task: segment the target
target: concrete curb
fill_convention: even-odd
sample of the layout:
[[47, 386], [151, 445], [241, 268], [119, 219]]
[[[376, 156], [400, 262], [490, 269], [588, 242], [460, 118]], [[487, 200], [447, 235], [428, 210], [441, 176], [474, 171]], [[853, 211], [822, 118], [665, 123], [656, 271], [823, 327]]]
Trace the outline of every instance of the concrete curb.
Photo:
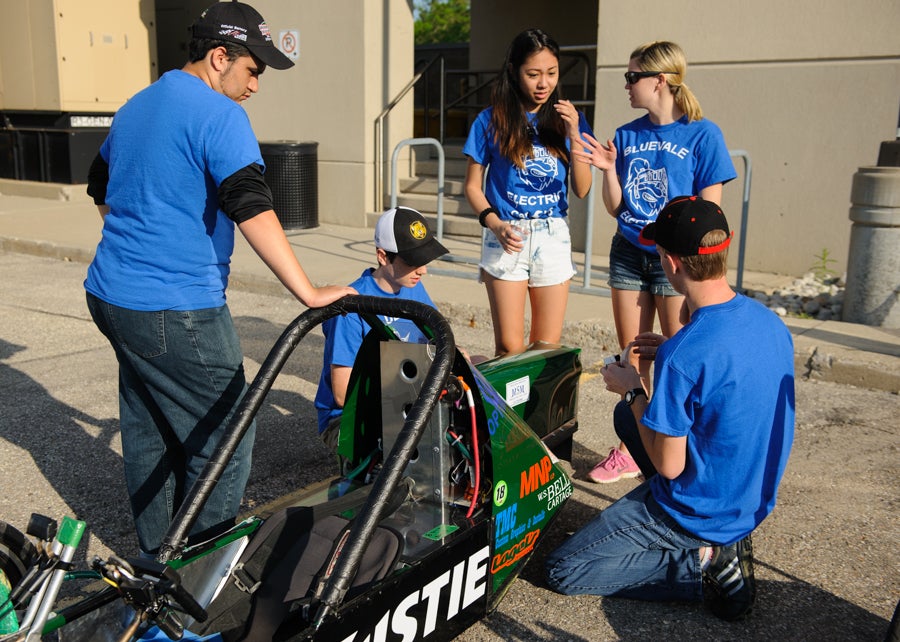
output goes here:
[[806, 379], [827, 381], [900, 394], [900, 344], [897, 334], [868, 326], [834, 321], [826, 323], [810, 320], [790, 318], [785, 320], [794, 337], [795, 351], [795, 368], [797, 375]]

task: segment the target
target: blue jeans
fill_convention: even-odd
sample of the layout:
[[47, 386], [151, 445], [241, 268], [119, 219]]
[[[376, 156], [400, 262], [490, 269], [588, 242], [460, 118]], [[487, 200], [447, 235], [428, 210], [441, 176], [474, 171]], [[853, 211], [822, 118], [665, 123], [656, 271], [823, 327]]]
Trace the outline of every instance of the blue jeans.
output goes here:
[[612, 238], [609, 259], [609, 274], [608, 285], [619, 290], [648, 291], [653, 295], [672, 296], [677, 296], [678, 292], [672, 287], [661, 265], [660, 257], [656, 251], [648, 252], [634, 246], [622, 234], [617, 232]]
[[[186, 494], [208, 462], [246, 388], [240, 345], [227, 306], [189, 311], [135, 311], [111, 305], [88, 293], [87, 304], [94, 322], [111, 343], [119, 363], [120, 426], [126, 483], [141, 551], [152, 552], [159, 547]], [[250, 428], [204, 506], [192, 533], [199, 533], [234, 523], [250, 471], [255, 423]]]
[[621, 597], [653, 601], [667, 601], [671, 600], [702, 601], [702, 578], [698, 549], [709, 544], [687, 533], [661, 508], [651, 495], [649, 483], [645, 481], [605, 510], [571, 537], [548, 557], [546, 562], [548, 582], [551, 588], [566, 595], [586, 594]]
[[641, 440], [639, 430], [631, 408], [623, 401], [619, 401], [614, 409], [613, 418], [614, 428], [617, 435], [625, 445], [630, 455], [638, 466], [645, 479], [650, 479], [657, 472], [648, 455]]

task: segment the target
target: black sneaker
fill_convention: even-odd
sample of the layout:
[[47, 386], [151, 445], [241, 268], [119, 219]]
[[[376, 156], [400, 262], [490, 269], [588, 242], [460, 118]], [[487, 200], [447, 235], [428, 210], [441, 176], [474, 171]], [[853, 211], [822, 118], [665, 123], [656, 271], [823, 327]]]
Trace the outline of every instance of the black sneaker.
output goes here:
[[756, 598], [756, 588], [753, 567], [752, 544], [751, 536], [749, 535], [732, 545], [715, 547], [709, 564], [703, 572], [704, 585], [708, 588], [711, 599], [711, 609], [716, 616], [727, 621], [733, 621], [742, 619], [751, 613]]

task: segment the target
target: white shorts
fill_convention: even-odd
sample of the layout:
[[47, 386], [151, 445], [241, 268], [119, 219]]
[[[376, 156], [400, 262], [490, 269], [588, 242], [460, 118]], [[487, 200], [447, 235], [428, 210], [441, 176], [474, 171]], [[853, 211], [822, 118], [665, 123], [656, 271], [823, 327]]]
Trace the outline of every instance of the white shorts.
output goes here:
[[528, 281], [529, 286], [538, 287], [557, 285], [568, 281], [576, 272], [572, 259], [570, 234], [567, 219], [559, 216], [545, 219], [529, 219], [514, 222], [519, 227], [525, 227], [530, 231], [525, 235], [523, 251], [517, 253], [507, 254], [493, 233], [487, 229], [483, 235], [480, 268], [497, 279], [511, 281]]

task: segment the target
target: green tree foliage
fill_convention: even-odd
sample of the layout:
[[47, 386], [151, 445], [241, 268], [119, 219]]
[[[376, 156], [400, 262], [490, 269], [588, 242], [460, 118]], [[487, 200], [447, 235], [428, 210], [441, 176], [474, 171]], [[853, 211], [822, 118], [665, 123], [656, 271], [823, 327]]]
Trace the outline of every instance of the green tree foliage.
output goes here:
[[470, 31], [470, 0], [416, 0], [416, 18], [414, 26], [414, 32], [415, 44], [461, 43], [469, 41]]

